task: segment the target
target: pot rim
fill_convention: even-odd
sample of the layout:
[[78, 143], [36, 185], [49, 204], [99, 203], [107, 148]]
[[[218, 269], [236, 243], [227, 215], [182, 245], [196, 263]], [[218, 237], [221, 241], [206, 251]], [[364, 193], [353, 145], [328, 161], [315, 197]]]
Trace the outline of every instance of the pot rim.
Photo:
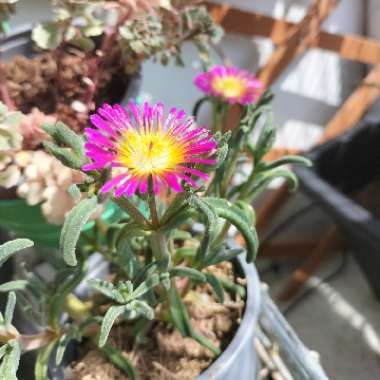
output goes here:
[[261, 309], [261, 298], [260, 283], [258, 274], [254, 264], [247, 264], [245, 257], [245, 253], [238, 256], [238, 262], [244, 273], [247, 282], [246, 291], [247, 289], [246, 303], [243, 317], [240, 325], [236, 332], [236, 333], [226, 349], [210, 367], [199, 375], [196, 380], [205, 380], [216, 379], [224, 373], [231, 365], [234, 362], [241, 351], [249, 343], [246, 341], [253, 339], [254, 330], [256, 329]]

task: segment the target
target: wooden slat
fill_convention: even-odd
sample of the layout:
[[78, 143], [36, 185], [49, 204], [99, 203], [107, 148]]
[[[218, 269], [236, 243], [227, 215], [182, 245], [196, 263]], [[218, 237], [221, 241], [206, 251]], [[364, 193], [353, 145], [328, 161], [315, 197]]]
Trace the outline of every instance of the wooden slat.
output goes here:
[[[207, 4], [215, 19], [227, 32], [239, 34], [251, 37], [258, 36], [271, 38], [275, 44], [282, 44], [289, 32], [296, 24], [257, 13], [249, 12], [223, 5], [219, 5], [208, 3]], [[380, 62], [380, 43], [376, 40], [356, 35], [342, 35], [321, 31], [319, 35], [311, 42], [310, 46], [334, 52], [339, 54], [343, 58], [367, 64], [376, 64]]]
[[287, 242], [269, 243], [261, 245], [258, 257], [260, 259], [272, 259], [279, 258], [284, 259], [304, 257], [308, 256], [318, 245], [318, 241], [291, 241]]
[[286, 155], [296, 155], [300, 153], [299, 149], [291, 148], [273, 148], [265, 155], [263, 159], [268, 162], [274, 161]]
[[327, 18], [337, 5], [339, 0], [318, 0], [310, 8], [302, 20], [289, 31], [285, 42], [278, 46], [264, 67], [261, 68], [257, 74], [261, 81], [267, 86], [269, 86], [275, 82], [287, 67], [296, 57], [307, 49], [318, 35], [321, 23]]
[[360, 121], [367, 110], [376, 100], [380, 95], [380, 64], [377, 64], [370, 72], [363, 81], [361, 85], [352, 93], [328, 124], [319, 142], [321, 144], [343, 133], [351, 128]]

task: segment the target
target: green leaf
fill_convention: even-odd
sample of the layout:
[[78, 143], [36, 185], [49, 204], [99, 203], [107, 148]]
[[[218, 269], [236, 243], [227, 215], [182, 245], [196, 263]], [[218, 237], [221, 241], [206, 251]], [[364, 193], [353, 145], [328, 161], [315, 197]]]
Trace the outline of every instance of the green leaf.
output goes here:
[[245, 299], [246, 297], [246, 289], [242, 286], [231, 281], [226, 278], [222, 277], [217, 277], [219, 281], [225, 290], [235, 293], [239, 295], [241, 299]]
[[124, 306], [111, 306], [107, 311], [103, 319], [99, 338], [99, 344], [98, 342], [99, 347], [103, 347], [106, 343], [108, 339], [109, 334], [114, 323], [116, 319], [120, 316], [127, 310], [126, 306], [122, 305]]
[[190, 197], [190, 202], [191, 206], [195, 208], [199, 212], [206, 217], [206, 223], [204, 235], [200, 246], [198, 250], [196, 255], [195, 262], [200, 264], [204, 261], [212, 242], [215, 237], [217, 231], [218, 223], [218, 216], [216, 211], [213, 206], [197, 196]]
[[117, 302], [122, 303], [124, 302], [124, 298], [117, 289], [116, 290], [114, 286], [112, 283], [105, 281], [97, 279], [88, 279], [88, 284], [93, 288], [100, 292], [107, 297], [116, 301]]
[[175, 229], [171, 236], [173, 240], [187, 240], [192, 238], [192, 236], [189, 232], [180, 230], [177, 229], [176, 231]]
[[256, 215], [254, 210], [251, 204], [243, 201], [238, 201], [234, 204], [243, 211], [245, 215], [248, 219], [250, 224], [255, 225], [256, 223]]
[[11, 326], [14, 312], [16, 303], [16, 295], [12, 290], [8, 295], [8, 297], [5, 311], [4, 316], [4, 325], [7, 327]]
[[45, 49], [54, 49], [59, 46], [63, 39], [64, 29], [63, 25], [56, 22], [49, 22], [51, 23], [39, 24], [33, 29], [32, 34], [32, 39], [40, 48]]
[[0, 380], [17, 380], [16, 374], [18, 369], [21, 353], [21, 348], [19, 342], [16, 340], [11, 340], [6, 345], [6, 351], [4, 354], [0, 368]]
[[213, 345], [209, 340], [199, 333], [194, 330], [191, 324], [190, 318], [187, 310], [185, 305], [182, 301], [180, 295], [173, 285], [168, 292], [170, 308], [170, 313], [173, 324], [176, 326], [183, 336], [187, 336], [191, 337], [199, 343], [206, 347], [216, 355], [220, 355], [220, 350]]
[[183, 248], [178, 248], [175, 255], [176, 259], [177, 262], [182, 259], [185, 258], [195, 257], [197, 250], [197, 248], [193, 247], [181, 247]]
[[69, 212], [65, 219], [60, 238], [60, 248], [63, 254], [64, 259], [67, 264], [74, 267], [77, 263], [76, 252], [76, 246], [82, 229], [92, 215], [96, 210], [98, 205], [96, 195], [94, 197], [82, 200]]
[[220, 303], [224, 304], [224, 290], [220, 282], [214, 274], [210, 272], [207, 272], [206, 275], [207, 282], [210, 284], [214, 291]]
[[158, 268], [159, 267], [159, 263], [155, 261], [152, 262], [144, 266], [136, 275], [136, 276], [133, 281], [135, 286], [138, 286], [148, 278], [151, 277]]
[[56, 158], [64, 165], [70, 168], [78, 170], [82, 168], [87, 161], [87, 160], [77, 155], [69, 148], [64, 147], [60, 147], [53, 143], [49, 141], [43, 141], [43, 145], [46, 151], [50, 153]]
[[139, 298], [146, 294], [148, 291], [152, 289], [160, 283], [160, 279], [158, 274], [152, 274], [141, 283], [135, 290], [132, 294], [133, 299], [134, 298]]
[[312, 162], [308, 159], [306, 157], [289, 155], [290, 156], [284, 156], [277, 160], [267, 163], [262, 162], [259, 167], [258, 170], [262, 171], [271, 170], [284, 165], [293, 164], [299, 164], [304, 165], [308, 167], [312, 166]]
[[252, 262], [255, 258], [257, 254], [259, 242], [258, 241], [258, 237], [255, 229], [251, 223], [250, 217], [246, 215], [242, 209], [223, 199], [213, 198], [204, 198], [204, 201], [214, 206], [218, 216], [225, 219], [236, 227], [242, 235], [246, 243], [247, 255], [247, 261]]
[[79, 188], [76, 184], [72, 184], [67, 190], [68, 192], [75, 201], [79, 201], [81, 197], [81, 193]]
[[273, 180], [277, 178], [283, 178], [287, 180], [289, 187], [289, 191], [295, 191], [298, 187], [298, 179], [296, 175], [292, 172], [288, 170], [280, 169], [275, 169], [270, 171], [262, 173], [263, 174], [258, 175], [254, 186], [250, 193], [248, 195], [246, 199], [248, 202], [252, 202], [258, 195], [262, 193]]
[[131, 310], [136, 312], [138, 316], [142, 315], [143, 316], [147, 319], [149, 320], [153, 320], [154, 318], [154, 310], [149, 306], [147, 302], [138, 300], [135, 300], [130, 303]]
[[187, 277], [195, 281], [204, 282], [206, 281], [206, 275], [201, 272], [193, 268], [180, 266], [178, 266], [173, 268], [169, 271], [170, 277]]
[[256, 144], [255, 153], [255, 164], [259, 163], [264, 156], [270, 151], [273, 146], [275, 142], [276, 136], [276, 130], [273, 125], [272, 115], [270, 112], [269, 114], [259, 136], [259, 138]]
[[56, 342], [54, 341], [48, 345], [39, 350], [35, 365], [35, 370], [34, 372], [35, 376], [35, 380], [47, 380], [48, 378], [48, 368], [50, 357]]
[[106, 343], [101, 349], [102, 352], [108, 359], [111, 362], [118, 368], [126, 374], [132, 380], [139, 380], [140, 378], [137, 371], [133, 365], [119, 350], [115, 348], [110, 344]]
[[45, 131], [48, 131], [50, 135], [54, 138], [55, 142], [71, 148], [76, 155], [80, 158], [83, 158], [85, 155], [84, 141], [82, 137], [76, 133], [62, 122], [58, 121], [54, 127], [46, 128], [45, 127]]
[[224, 246], [220, 246], [211, 250], [210, 254], [207, 257], [204, 266], [205, 267], [227, 261], [230, 261], [235, 258], [239, 255], [245, 251], [242, 248], [230, 249], [227, 250]]
[[81, 336], [79, 328], [75, 325], [71, 325], [66, 333], [62, 335], [58, 342], [56, 352], [56, 358], [55, 362], [58, 367], [61, 363], [63, 359], [64, 354], [66, 350], [68, 343], [73, 340], [79, 341], [81, 340]]
[[173, 323], [183, 336], [190, 336], [191, 334], [190, 318], [177, 290], [172, 286], [168, 292], [168, 298], [170, 306], [170, 313]]
[[15, 253], [19, 251], [33, 246], [34, 244], [31, 240], [27, 239], [16, 239], [11, 241], [10, 241], [1, 245], [0, 248], [0, 267]]

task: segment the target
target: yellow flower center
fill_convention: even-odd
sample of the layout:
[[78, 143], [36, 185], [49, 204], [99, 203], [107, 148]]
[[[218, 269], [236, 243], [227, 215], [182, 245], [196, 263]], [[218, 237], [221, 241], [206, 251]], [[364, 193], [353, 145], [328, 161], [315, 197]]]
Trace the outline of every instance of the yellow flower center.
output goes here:
[[240, 78], [233, 76], [226, 76], [222, 77], [217, 77], [213, 79], [211, 84], [214, 91], [219, 93], [228, 98], [240, 97], [244, 94], [246, 90], [246, 86], [244, 80]]
[[178, 165], [184, 162], [185, 156], [185, 150], [183, 145], [174, 140], [166, 133], [159, 128], [157, 131], [140, 132], [136, 130], [132, 129], [127, 130], [123, 135], [123, 139], [120, 143], [118, 151], [118, 161], [128, 168], [132, 175], [142, 176], [163, 174], [165, 172], [175, 170]]

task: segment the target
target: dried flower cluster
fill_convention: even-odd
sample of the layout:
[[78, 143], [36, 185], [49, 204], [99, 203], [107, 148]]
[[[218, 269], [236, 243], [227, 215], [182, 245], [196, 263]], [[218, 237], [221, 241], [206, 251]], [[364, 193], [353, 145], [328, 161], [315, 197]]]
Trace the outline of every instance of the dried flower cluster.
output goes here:
[[24, 152], [20, 153], [18, 161], [20, 169], [23, 169], [23, 182], [17, 187], [17, 193], [20, 197], [25, 199], [29, 205], [34, 205], [41, 204], [42, 211], [48, 221], [54, 224], [62, 224], [67, 213], [72, 209], [76, 202], [68, 192], [68, 188], [73, 184], [77, 184], [83, 182], [84, 176], [83, 174], [66, 167], [54, 157], [40, 150], [36, 151]]

